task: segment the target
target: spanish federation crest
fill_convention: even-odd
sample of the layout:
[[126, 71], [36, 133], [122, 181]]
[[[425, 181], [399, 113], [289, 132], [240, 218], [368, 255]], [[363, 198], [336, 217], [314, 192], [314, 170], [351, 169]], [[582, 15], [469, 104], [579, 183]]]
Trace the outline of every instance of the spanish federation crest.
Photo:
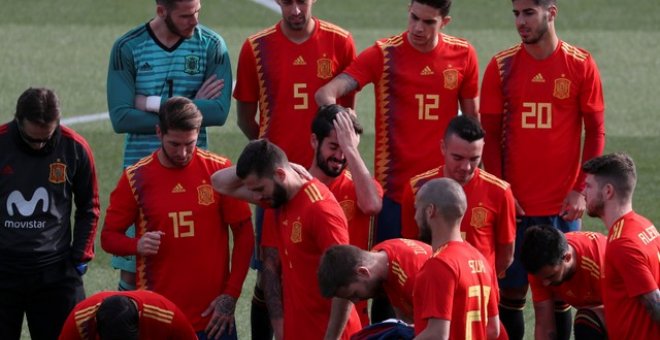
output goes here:
[[293, 222], [291, 234], [290, 238], [293, 243], [298, 243], [302, 242], [302, 223], [299, 221]]
[[553, 96], [559, 99], [565, 99], [569, 97], [570, 95], [570, 88], [571, 82], [569, 79], [565, 78], [559, 78], [555, 80], [553, 95]]
[[50, 164], [49, 182], [53, 183], [54, 184], [60, 184], [65, 182], [66, 178], [66, 164], [62, 163], [59, 159], [54, 163]]
[[486, 209], [482, 207], [474, 207], [472, 210], [470, 225], [476, 228], [480, 228], [486, 225], [487, 217], [487, 213], [488, 215], [487, 209]]
[[204, 184], [197, 187], [198, 199], [198, 204], [207, 206], [212, 204], [215, 202], [214, 197], [214, 192], [212, 186], [208, 184]]
[[194, 55], [190, 55], [185, 57], [184, 70], [184, 72], [193, 75], [197, 74], [201, 72], [200, 57]]
[[321, 58], [317, 60], [317, 77], [321, 78], [322, 79], [328, 79], [332, 78], [332, 60], [327, 58]]
[[339, 203], [342, 209], [347, 220], [347, 221], [351, 221], [354, 218], [356, 209], [355, 208], [355, 202], [351, 200], [344, 200], [340, 202]]
[[444, 82], [444, 88], [450, 90], [456, 89], [458, 86], [458, 70], [454, 69], [448, 69], [444, 71], [443, 70]]

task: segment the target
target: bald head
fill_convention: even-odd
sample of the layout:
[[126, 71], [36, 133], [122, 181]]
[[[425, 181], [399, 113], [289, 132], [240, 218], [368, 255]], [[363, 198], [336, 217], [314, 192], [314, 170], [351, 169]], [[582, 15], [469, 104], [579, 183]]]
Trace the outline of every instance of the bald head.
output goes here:
[[423, 208], [429, 205], [433, 205], [440, 219], [451, 225], [459, 224], [467, 208], [466, 196], [460, 184], [452, 179], [446, 178], [434, 179], [424, 184], [417, 193], [417, 204], [418, 208]]

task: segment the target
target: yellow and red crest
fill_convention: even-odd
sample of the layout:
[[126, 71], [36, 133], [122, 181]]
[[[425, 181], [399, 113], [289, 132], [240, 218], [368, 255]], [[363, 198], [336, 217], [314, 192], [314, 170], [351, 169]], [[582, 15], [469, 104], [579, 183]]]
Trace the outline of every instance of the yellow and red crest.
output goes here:
[[470, 222], [470, 225], [476, 228], [480, 228], [486, 225], [488, 212], [486, 208], [480, 207], [476, 207], [472, 209], [472, 210]]
[[302, 223], [298, 221], [297, 221], [293, 223], [292, 228], [291, 234], [290, 238], [293, 243], [298, 243], [302, 242]]
[[198, 199], [198, 204], [207, 206], [213, 204], [215, 201], [214, 196], [214, 192], [212, 186], [208, 184], [204, 184], [197, 187]]
[[555, 80], [555, 81], [553, 93], [553, 96], [559, 99], [565, 99], [569, 98], [570, 94], [570, 90], [571, 82], [569, 79], [565, 78], [559, 78]]
[[443, 70], [444, 82], [444, 88], [450, 90], [456, 89], [458, 86], [458, 76], [459, 78], [458, 70], [454, 69], [448, 69], [444, 71]]
[[339, 203], [342, 209], [347, 220], [347, 221], [351, 221], [354, 218], [356, 210], [356, 205], [354, 201], [350, 200], [346, 200], [339, 202]]
[[317, 76], [322, 79], [328, 79], [332, 78], [333, 74], [332, 73], [332, 60], [327, 58], [321, 58], [317, 60]]
[[54, 163], [50, 164], [49, 182], [50, 182], [54, 184], [60, 184], [65, 182], [66, 180], [66, 164], [62, 163], [59, 159]]

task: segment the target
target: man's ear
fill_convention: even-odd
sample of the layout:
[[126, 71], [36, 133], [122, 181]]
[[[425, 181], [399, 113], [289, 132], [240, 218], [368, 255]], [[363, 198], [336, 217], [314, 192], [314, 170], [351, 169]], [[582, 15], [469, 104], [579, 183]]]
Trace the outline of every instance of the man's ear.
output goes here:
[[368, 278], [371, 274], [369, 269], [365, 266], [359, 266], [356, 270], [358, 276], [364, 276]]
[[274, 174], [275, 178], [281, 183], [282, 183], [285, 181], [286, 177], [286, 171], [281, 167], [277, 167]]
[[156, 133], [159, 139], [162, 141], [162, 132], [159, 125], [158, 124], [154, 127], [156, 127]]
[[316, 150], [318, 147], [318, 139], [317, 137], [313, 132], [310, 137], [310, 145], [312, 146], [313, 150]]

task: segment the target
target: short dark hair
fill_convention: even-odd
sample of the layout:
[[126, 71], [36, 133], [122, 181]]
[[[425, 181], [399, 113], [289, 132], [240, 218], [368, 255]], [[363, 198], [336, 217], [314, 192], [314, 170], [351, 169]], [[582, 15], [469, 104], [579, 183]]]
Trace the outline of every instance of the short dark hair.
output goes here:
[[525, 231], [521, 247], [521, 261], [526, 271], [532, 274], [537, 273], [543, 266], [554, 266], [560, 264], [564, 255], [568, 250], [568, 244], [565, 235], [555, 227], [551, 225], [537, 225], [529, 228]]
[[156, 4], [158, 5], [162, 5], [163, 6], [169, 10], [175, 7], [176, 3], [181, 2], [185, 2], [192, 1], [194, 0], [156, 0]]
[[632, 158], [625, 153], [617, 152], [596, 157], [583, 164], [582, 169], [585, 173], [594, 175], [596, 180], [600, 185], [611, 184], [618, 197], [625, 199], [631, 199], [636, 185], [637, 178], [636, 167]]
[[201, 128], [203, 117], [200, 111], [193, 101], [184, 97], [172, 97], [166, 101], [160, 110], [159, 119], [159, 126], [162, 134], [166, 134], [170, 129], [174, 130], [185, 131], [199, 130]]
[[[536, 6], [548, 7], [554, 5], [556, 5], [557, 1], [558, 0], [532, 0]], [[516, 1], [517, 0], [512, 0], [512, 2]]]
[[[312, 122], [311, 127], [312, 132], [316, 135], [319, 144], [327, 137], [334, 128], [333, 123], [338, 113], [348, 111], [343, 107], [336, 104], [331, 104], [325, 105], [319, 107], [316, 115]], [[353, 114], [349, 114], [354, 129], [357, 134], [363, 134], [363, 129], [357, 119]]]
[[317, 274], [321, 295], [327, 298], [335, 296], [337, 290], [350, 284], [357, 281], [357, 268], [364, 263], [364, 257], [363, 250], [352, 245], [336, 245], [327, 249], [322, 256], [318, 269]]
[[451, 223], [458, 222], [463, 218], [467, 209], [467, 200], [462, 186], [457, 182], [450, 178], [435, 178], [425, 183], [419, 190], [416, 195], [417, 201], [424, 205], [433, 204], [439, 212], [442, 219], [447, 222]]
[[129, 297], [122, 295], [113, 295], [103, 300], [98, 309], [96, 315], [97, 332], [101, 340], [137, 340], [139, 337], [139, 314], [134, 302]]
[[60, 117], [59, 99], [53, 90], [46, 88], [29, 88], [20, 95], [17, 101], [15, 115], [16, 120], [20, 123], [26, 120], [39, 125], [46, 125], [58, 120]]
[[471, 143], [477, 140], [483, 139], [485, 135], [485, 132], [482, 127], [478, 120], [470, 116], [460, 115], [453, 118], [449, 123], [445, 131], [444, 138], [445, 142], [451, 135], [456, 135], [462, 139], [467, 141]]
[[264, 139], [258, 139], [249, 142], [240, 155], [236, 164], [236, 175], [241, 179], [245, 179], [248, 175], [253, 174], [260, 178], [268, 177], [269, 178], [273, 176], [276, 168], [288, 163], [287, 157], [283, 150], [276, 145]]
[[435, 8], [439, 10], [441, 16], [444, 17], [448, 15], [449, 13], [452, 2], [451, 0], [411, 0], [411, 6], [413, 2], [415, 2], [429, 6]]

